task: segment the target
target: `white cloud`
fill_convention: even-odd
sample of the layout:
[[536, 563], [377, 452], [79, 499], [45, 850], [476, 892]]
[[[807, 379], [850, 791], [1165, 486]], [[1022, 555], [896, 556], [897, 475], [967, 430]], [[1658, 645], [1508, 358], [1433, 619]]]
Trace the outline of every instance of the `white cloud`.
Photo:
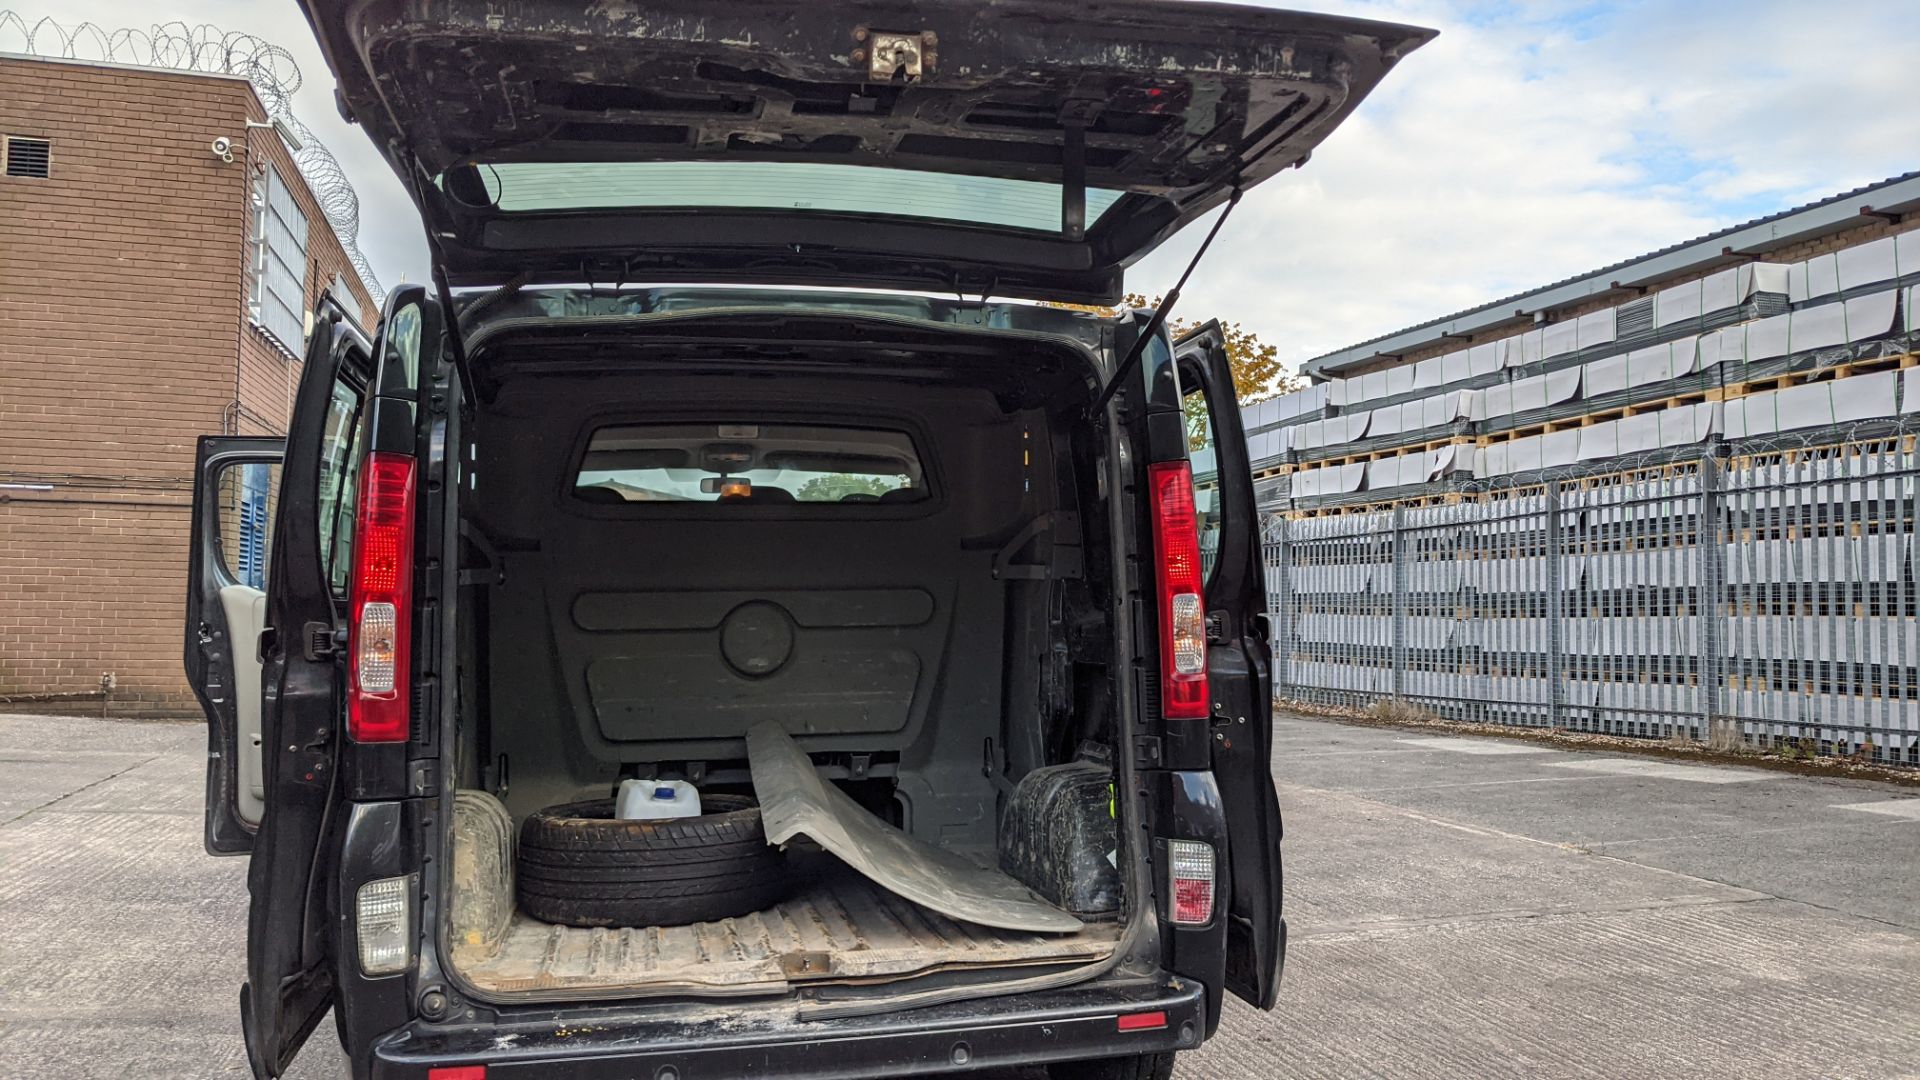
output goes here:
[[[1920, 39], [1920, 4], [1907, 0], [1753, 0], [1628, 0], [1614, 5], [1566, 0], [1363, 0], [1354, 4], [1294, 0], [1339, 13], [1438, 27], [1442, 36], [1407, 59], [1303, 170], [1277, 178], [1250, 194], [1187, 289], [1184, 313], [1238, 319], [1299, 360], [1920, 165], [1920, 110], [1913, 109], [1911, 43]], [[360, 130], [340, 122], [332, 104], [332, 80], [295, 3], [204, 0], [161, 7], [124, 0], [64, 0], [57, 9], [11, 0], [23, 14], [138, 28], [171, 18], [257, 34], [290, 50], [306, 76], [295, 108], [340, 159], [359, 191], [363, 210], [360, 244], [386, 282], [423, 279], [428, 259], [416, 217], [398, 182]], [[1134, 268], [1132, 287], [1150, 294], [1170, 286], [1203, 232], [1198, 225]]]
[[[1897, 0], [1809, 5], [1793, 0], [1735, 4], [1663, 0], [1605, 6], [1558, 3], [1488, 5], [1412, 0], [1326, 8], [1346, 13], [1438, 27], [1442, 36], [1410, 56], [1302, 171], [1277, 178], [1248, 196], [1181, 301], [1190, 317], [1217, 313], [1247, 323], [1293, 362], [1636, 255], [1752, 217], [1920, 166], [1920, 112], [1909, 107], [1913, 73], [1903, 44], [1920, 39], [1920, 4]], [[1135, 268], [1134, 287], [1151, 293], [1171, 284], [1197, 240], [1182, 236]]]

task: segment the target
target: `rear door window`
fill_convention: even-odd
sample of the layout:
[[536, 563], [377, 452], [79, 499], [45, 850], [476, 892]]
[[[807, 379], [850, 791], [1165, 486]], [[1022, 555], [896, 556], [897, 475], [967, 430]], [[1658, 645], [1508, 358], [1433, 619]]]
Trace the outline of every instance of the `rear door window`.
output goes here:
[[364, 392], [343, 375], [332, 386], [321, 444], [318, 503], [321, 556], [334, 592], [346, 594], [351, 562], [359, 455], [355, 452], [359, 438]]
[[1183, 394], [1183, 409], [1194, 487], [1194, 500], [1204, 573], [1211, 575], [1219, 550], [1222, 518], [1219, 495], [1220, 479], [1218, 473], [1217, 442], [1211, 405], [1203, 387], [1196, 387]]
[[714, 422], [628, 425], [601, 428], [593, 434], [574, 480], [575, 497], [595, 503], [836, 504], [915, 502], [927, 497], [926, 476], [912, 438], [902, 431], [819, 425]]
[[227, 465], [219, 472], [216, 532], [221, 561], [229, 578], [235, 583], [264, 591], [272, 546], [272, 530], [277, 504], [280, 464], [268, 461], [244, 461]]

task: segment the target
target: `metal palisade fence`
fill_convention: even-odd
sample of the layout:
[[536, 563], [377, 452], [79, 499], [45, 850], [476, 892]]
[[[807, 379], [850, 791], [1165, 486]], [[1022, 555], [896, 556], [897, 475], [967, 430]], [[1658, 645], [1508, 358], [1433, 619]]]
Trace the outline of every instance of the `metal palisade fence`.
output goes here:
[[1454, 493], [1418, 504], [1313, 517], [1274, 515], [1267, 523], [1265, 548], [1278, 698], [1309, 703], [1359, 707], [1396, 698], [1448, 719], [1719, 743], [1920, 765], [1920, 640], [1915, 601], [1915, 436], [1899, 433], [1826, 445], [1783, 445], [1624, 467], [1599, 475], [1545, 476], [1506, 488]]

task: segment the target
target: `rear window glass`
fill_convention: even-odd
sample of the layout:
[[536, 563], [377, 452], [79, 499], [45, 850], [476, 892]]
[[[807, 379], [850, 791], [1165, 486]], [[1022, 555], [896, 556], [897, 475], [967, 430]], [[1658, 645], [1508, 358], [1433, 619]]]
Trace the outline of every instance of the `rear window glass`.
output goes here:
[[905, 432], [838, 426], [719, 422], [630, 425], [601, 428], [593, 434], [575, 479], [575, 497], [598, 503], [848, 504], [916, 502], [927, 496], [925, 475], [912, 439]]
[[[751, 161], [684, 162], [506, 163], [479, 165], [479, 174], [497, 208], [506, 212], [600, 209], [685, 209], [716, 207], [778, 211], [833, 212], [948, 220], [1014, 229], [1059, 233], [1061, 224], [1061, 187], [1047, 182], [837, 164]], [[1094, 222], [1124, 193], [1113, 189], [1088, 188], [1085, 193], [1087, 221]]]

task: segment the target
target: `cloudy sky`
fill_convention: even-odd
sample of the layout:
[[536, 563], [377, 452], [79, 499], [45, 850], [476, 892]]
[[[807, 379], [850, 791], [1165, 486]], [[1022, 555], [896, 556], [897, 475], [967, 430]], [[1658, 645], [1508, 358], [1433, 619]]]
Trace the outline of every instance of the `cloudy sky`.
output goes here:
[[[1184, 314], [1240, 320], [1295, 362], [1421, 321], [1920, 166], [1920, 108], [1915, 107], [1912, 43], [1920, 40], [1920, 2], [1909, 0], [1631, 0], [1609, 4], [1570, 0], [1303, 0], [1287, 5], [1427, 25], [1442, 35], [1405, 62], [1303, 169], [1269, 182], [1249, 195], [1185, 294]], [[306, 76], [295, 110], [339, 157], [363, 201], [360, 244], [386, 284], [423, 278], [428, 262], [419, 229], [400, 187], [360, 132], [340, 122], [332, 106], [330, 77], [292, 0], [60, 0], [0, 0], [29, 23], [46, 15], [68, 25], [87, 19], [111, 30], [177, 19], [260, 35], [290, 50]], [[1170, 285], [1204, 230], [1198, 225], [1133, 270], [1129, 283], [1149, 295]], [[0, 29], [0, 52], [20, 50], [17, 33]]]

